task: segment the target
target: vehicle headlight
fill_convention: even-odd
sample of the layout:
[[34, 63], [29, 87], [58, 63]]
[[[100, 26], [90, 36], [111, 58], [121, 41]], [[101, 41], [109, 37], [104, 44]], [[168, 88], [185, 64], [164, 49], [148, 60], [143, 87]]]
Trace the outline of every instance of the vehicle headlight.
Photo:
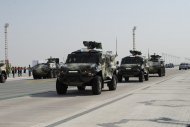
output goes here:
[[68, 71], [68, 69], [67, 68], [63, 68], [63, 66], [60, 70], [60, 75], [63, 75], [67, 73]]
[[83, 68], [82, 70], [81, 68], [81, 73], [87, 73], [89, 71], [85, 68]]
[[124, 69], [128, 70], [132, 70], [131, 69], [130, 67], [128, 67]]
[[91, 70], [87, 69], [82, 69], [81, 72], [82, 74], [90, 76], [94, 76], [94, 71], [90, 69]]

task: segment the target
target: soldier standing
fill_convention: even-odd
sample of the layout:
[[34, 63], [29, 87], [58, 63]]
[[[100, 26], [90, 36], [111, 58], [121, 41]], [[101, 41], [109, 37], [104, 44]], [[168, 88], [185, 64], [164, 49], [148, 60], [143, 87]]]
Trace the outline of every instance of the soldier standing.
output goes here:
[[20, 75], [22, 78], [22, 73], [23, 67], [20, 67]]
[[31, 69], [30, 64], [28, 68], [29, 78], [31, 75]]
[[15, 75], [17, 72], [17, 67], [15, 65], [14, 69]]
[[20, 77], [20, 67], [17, 68], [18, 73], [18, 77]]
[[15, 68], [13, 67], [10, 69], [12, 70], [13, 78], [15, 77]]
[[23, 72], [24, 73], [26, 73], [26, 67], [24, 67]]

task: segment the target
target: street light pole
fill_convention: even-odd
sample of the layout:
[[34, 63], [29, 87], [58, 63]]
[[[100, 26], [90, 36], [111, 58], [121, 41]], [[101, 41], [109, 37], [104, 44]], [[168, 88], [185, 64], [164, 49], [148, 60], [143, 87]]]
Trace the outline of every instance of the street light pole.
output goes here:
[[7, 36], [7, 29], [9, 25], [7, 22], [4, 27], [5, 29], [5, 63], [7, 68], [9, 66], [8, 53], [8, 43], [7, 39], [8, 41]]

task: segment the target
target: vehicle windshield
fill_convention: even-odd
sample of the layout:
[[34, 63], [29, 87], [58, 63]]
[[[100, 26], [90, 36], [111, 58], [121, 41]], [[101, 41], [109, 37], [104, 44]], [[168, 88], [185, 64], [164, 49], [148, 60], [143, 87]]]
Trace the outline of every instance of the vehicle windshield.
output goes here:
[[0, 67], [6, 64], [4, 64], [4, 63], [0, 63]]
[[186, 63], [182, 63], [179, 65], [189, 65]]
[[100, 59], [99, 55], [101, 54], [95, 53], [78, 53], [74, 54], [69, 54], [67, 58], [66, 63], [99, 63], [99, 57]]
[[150, 61], [154, 62], [158, 62], [158, 59], [151, 58]]
[[140, 57], [125, 57], [127, 58], [123, 58], [121, 62], [121, 64], [142, 64], [143, 63], [143, 59]]

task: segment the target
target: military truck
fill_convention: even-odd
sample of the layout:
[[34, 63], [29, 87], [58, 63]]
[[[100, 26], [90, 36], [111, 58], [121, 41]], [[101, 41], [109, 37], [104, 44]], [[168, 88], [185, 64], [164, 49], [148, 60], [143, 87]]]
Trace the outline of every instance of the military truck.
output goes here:
[[122, 57], [121, 64], [118, 68], [118, 72], [117, 76], [118, 78], [118, 82], [122, 82], [123, 77], [127, 83], [128, 82], [130, 77], [137, 77], [139, 78], [139, 82], [143, 82], [145, 78], [145, 81], [148, 81], [149, 79], [149, 74], [147, 60], [143, 57], [141, 55], [142, 53], [140, 51], [132, 50], [130, 52], [132, 55], [124, 57], [123, 59]]
[[32, 66], [32, 71], [33, 77], [34, 79], [49, 78], [56, 78], [58, 73], [59, 63], [59, 58], [53, 58], [51, 57], [46, 60], [48, 61], [44, 63], [40, 63], [36, 65], [33, 67]]
[[4, 62], [0, 61], [0, 83], [5, 83], [7, 78], [6, 68], [6, 64]]
[[96, 42], [92, 41], [83, 41], [84, 46], [87, 47], [73, 52], [70, 54], [68, 54], [66, 62], [63, 66], [60, 67], [60, 72], [56, 82], [56, 88], [57, 94], [66, 94], [68, 86], [75, 86], [77, 87], [79, 91], [84, 91], [87, 85], [92, 87], [92, 93], [95, 95], [99, 95], [104, 87], [104, 83], [107, 83], [107, 85], [110, 91], [116, 90], [117, 85], [116, 68], [117, 62], [115, 61], [116, 55], [111, 52], [103, 52], [102, 49], [101, 43]]
[[149, 74], [158, 74], [159, 77], [165, 76], [165, 66], [164, 62], [161, 58], [161, 56], [154, 54], [155, 55], [151, 55], [150, 59], [148, 60], [149, 68]]

